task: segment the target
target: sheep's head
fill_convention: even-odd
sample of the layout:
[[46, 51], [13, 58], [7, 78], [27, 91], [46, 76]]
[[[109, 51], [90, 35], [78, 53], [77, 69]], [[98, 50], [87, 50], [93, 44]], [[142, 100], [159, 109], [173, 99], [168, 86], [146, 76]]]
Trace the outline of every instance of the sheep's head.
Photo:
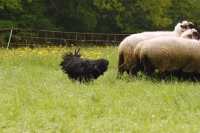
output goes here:
[[200, 38], [200, 33], [195, 29], [190, 29], [188, 30], [187, 30], [183, 33], [182, 33], [181, 37], [184, 38], [190, 39], [199, 40]]
[[184, 20], [181, 24], [180, 26], [182, 30], [182, 32], [183, 32], [189, 29], [196, 29], [199, 33], [200, 31], [197, 26], [196, 26], [191, 22], [187, 22], [189, 21]]
[[185, 20], [181, 23], [178, 23], [175, 27], [174, 32], [179, 36], [181, 36], [182, 33], [189, 29], [196, 29], [199, 33], [200, 31], [192, 22], [189, 22]]

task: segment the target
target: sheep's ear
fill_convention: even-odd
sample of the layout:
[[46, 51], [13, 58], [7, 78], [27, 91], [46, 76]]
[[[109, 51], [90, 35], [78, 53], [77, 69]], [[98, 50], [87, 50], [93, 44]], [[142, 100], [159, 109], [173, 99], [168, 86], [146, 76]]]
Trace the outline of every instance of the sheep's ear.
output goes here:
[[193, 23], [189, 23], [188, 25], [190, 29], [194, 29], [192, 28], [196, 29], [197, 28]]
[[198, 32], [193, 32], [194, 37], [195, 36], [198, 35]]
[[196, 29], [200, 34], [200, 29], [191, 22], [188, 24], [188, 27], [191, 29]]

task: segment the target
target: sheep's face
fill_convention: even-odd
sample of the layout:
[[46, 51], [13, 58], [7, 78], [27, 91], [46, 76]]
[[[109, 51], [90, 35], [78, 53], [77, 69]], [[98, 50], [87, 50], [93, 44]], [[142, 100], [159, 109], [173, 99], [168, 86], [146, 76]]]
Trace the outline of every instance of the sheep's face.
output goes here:
[[189, 29], [196, 29], [199, 33], [200, 31], [197, 26], [196, 26], [191, 22], [189, 22], [185, 20], [186, 21], [183, 21], [180, 25], [180, 26], [182, 30], [182, 32], [183, 32]]
[[183, 21], [180, 25], [180, 26], [182, 30], [182, 32], [187, 31], [185, 30], [192, 29], [190, 28], [192, 24], [193, 25], [192, 23], [187, 21]]
[[200, 38], [200, 34], [197, 30], [193, 29], [192, 30], [191, 28], [192, 34], [191, 38], [194, 39], [199, 40]]
[[178, 23], [175, 27], [174, 31], [179, 35], [181, 36], [182, 33], [188, 29], [188, 22], [186, 21], [181, 22], [183, 23]]
[[186, 31], [180, 36], [183, 38], [191, 39], [198, 40], [200, 39], [200, 33], [195, 29], [190, 29]]

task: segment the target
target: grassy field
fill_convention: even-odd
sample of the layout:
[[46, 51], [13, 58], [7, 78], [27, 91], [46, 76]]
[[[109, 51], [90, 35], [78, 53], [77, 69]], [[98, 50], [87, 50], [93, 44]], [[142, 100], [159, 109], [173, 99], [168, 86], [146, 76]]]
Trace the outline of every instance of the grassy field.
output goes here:
[[121, 79], [116, 79], [117, 73], [117, 47], [83, 47], [81, 50], [83, 57], [92, 59], [105, 58], [109, 60], [109, 68], [103, 75], [93, 82], [87, 83], [72, 82], [61, 70], [59, 64], [61, 60], [61, 55], [68, 50], [74, 51], [75, 47], [65, 48], [49, 48], [37, 48], [33, 49], [27, 48], [10, 49], [6, 52], [4, 48], [0, 49], [0, 59], [1, 63], [0, 68], [0, 132], [5, 133], [91, 133], [102, 133], [123, 132], [132, 133], [136, 132], [147, 133], [159, 133], [163, 132], [180, 133], [195, 133], [200, 132], [200, 83], [196, 82], [182, 81], [178, 81], [174, 79], [164, 82], [153, 78], [148, 80], [141, 76], [130, 78], [125, 74]]

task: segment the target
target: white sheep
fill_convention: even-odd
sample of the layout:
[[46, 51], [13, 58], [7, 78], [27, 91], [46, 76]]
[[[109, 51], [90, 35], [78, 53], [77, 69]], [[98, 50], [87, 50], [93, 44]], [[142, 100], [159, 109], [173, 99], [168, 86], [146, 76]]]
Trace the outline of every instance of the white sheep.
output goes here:
[[[137, 74], [138, 71], [143, 70], [143, 66], [140, 62], [140, 53], [143, 46], [143, 45], [148, 44], [148, 41], [150, 40], [145, 40], [145, 41], [138, 43], [136, 47], [135, 48], [134, 52], [133, 53], [135, 60], [135, 65], [131, 68], [131, 72], [133, 75]], [[190, 29], [188, 30], [183, 33], [182, 32], [181, 38], [191, 39], [198, 40], [199, 40], [199, 35], [200, 35], [197, 31], [196, 29]], [[170, 36], [168, 37], [169, 36], [165, 36], [165, 37], [169, 38], [170, 41]], [[157, 37], [160, 38], [162, 37]], [[161, 45], [160, 43], [159, 45]]]
[[166, 78], [165, 72], [167, 71], [182, 70], [182, 72], [191, 73], [200, 73], [200, 45], [200, 41], [196, 40], [187, 39], [178, 37], [174, 37], [170, 36], [172, 37], [160, 37], [145, 41], [141, 49], [140, 56], [141, 61], [144, 67], [144, 73], [146, 73], [151, 74], [155, 68], [158, 69], [162, 79]]
[[125, 71], [131, 74], [130, 72], [131, 68], [135, 65], [135, 59], [133, 53], [133, 52], [135, 48], [138, 43], [144, 41], [144, 40], [148, 40], [156, 37], [165, 36], [175, 36], [180, 37], [182, 33], [188, 29], [196, 28], [196, 27], [193, 23], [186, 21], [181, 22], [183, 23], [178, 23], [175, 27], [174, 31], [162, 31], [148, 32], [144, 32], [136, 34], [133, 34], [125, 38], [120, 44], [118, 50], [118, 73], [122, 74]]

